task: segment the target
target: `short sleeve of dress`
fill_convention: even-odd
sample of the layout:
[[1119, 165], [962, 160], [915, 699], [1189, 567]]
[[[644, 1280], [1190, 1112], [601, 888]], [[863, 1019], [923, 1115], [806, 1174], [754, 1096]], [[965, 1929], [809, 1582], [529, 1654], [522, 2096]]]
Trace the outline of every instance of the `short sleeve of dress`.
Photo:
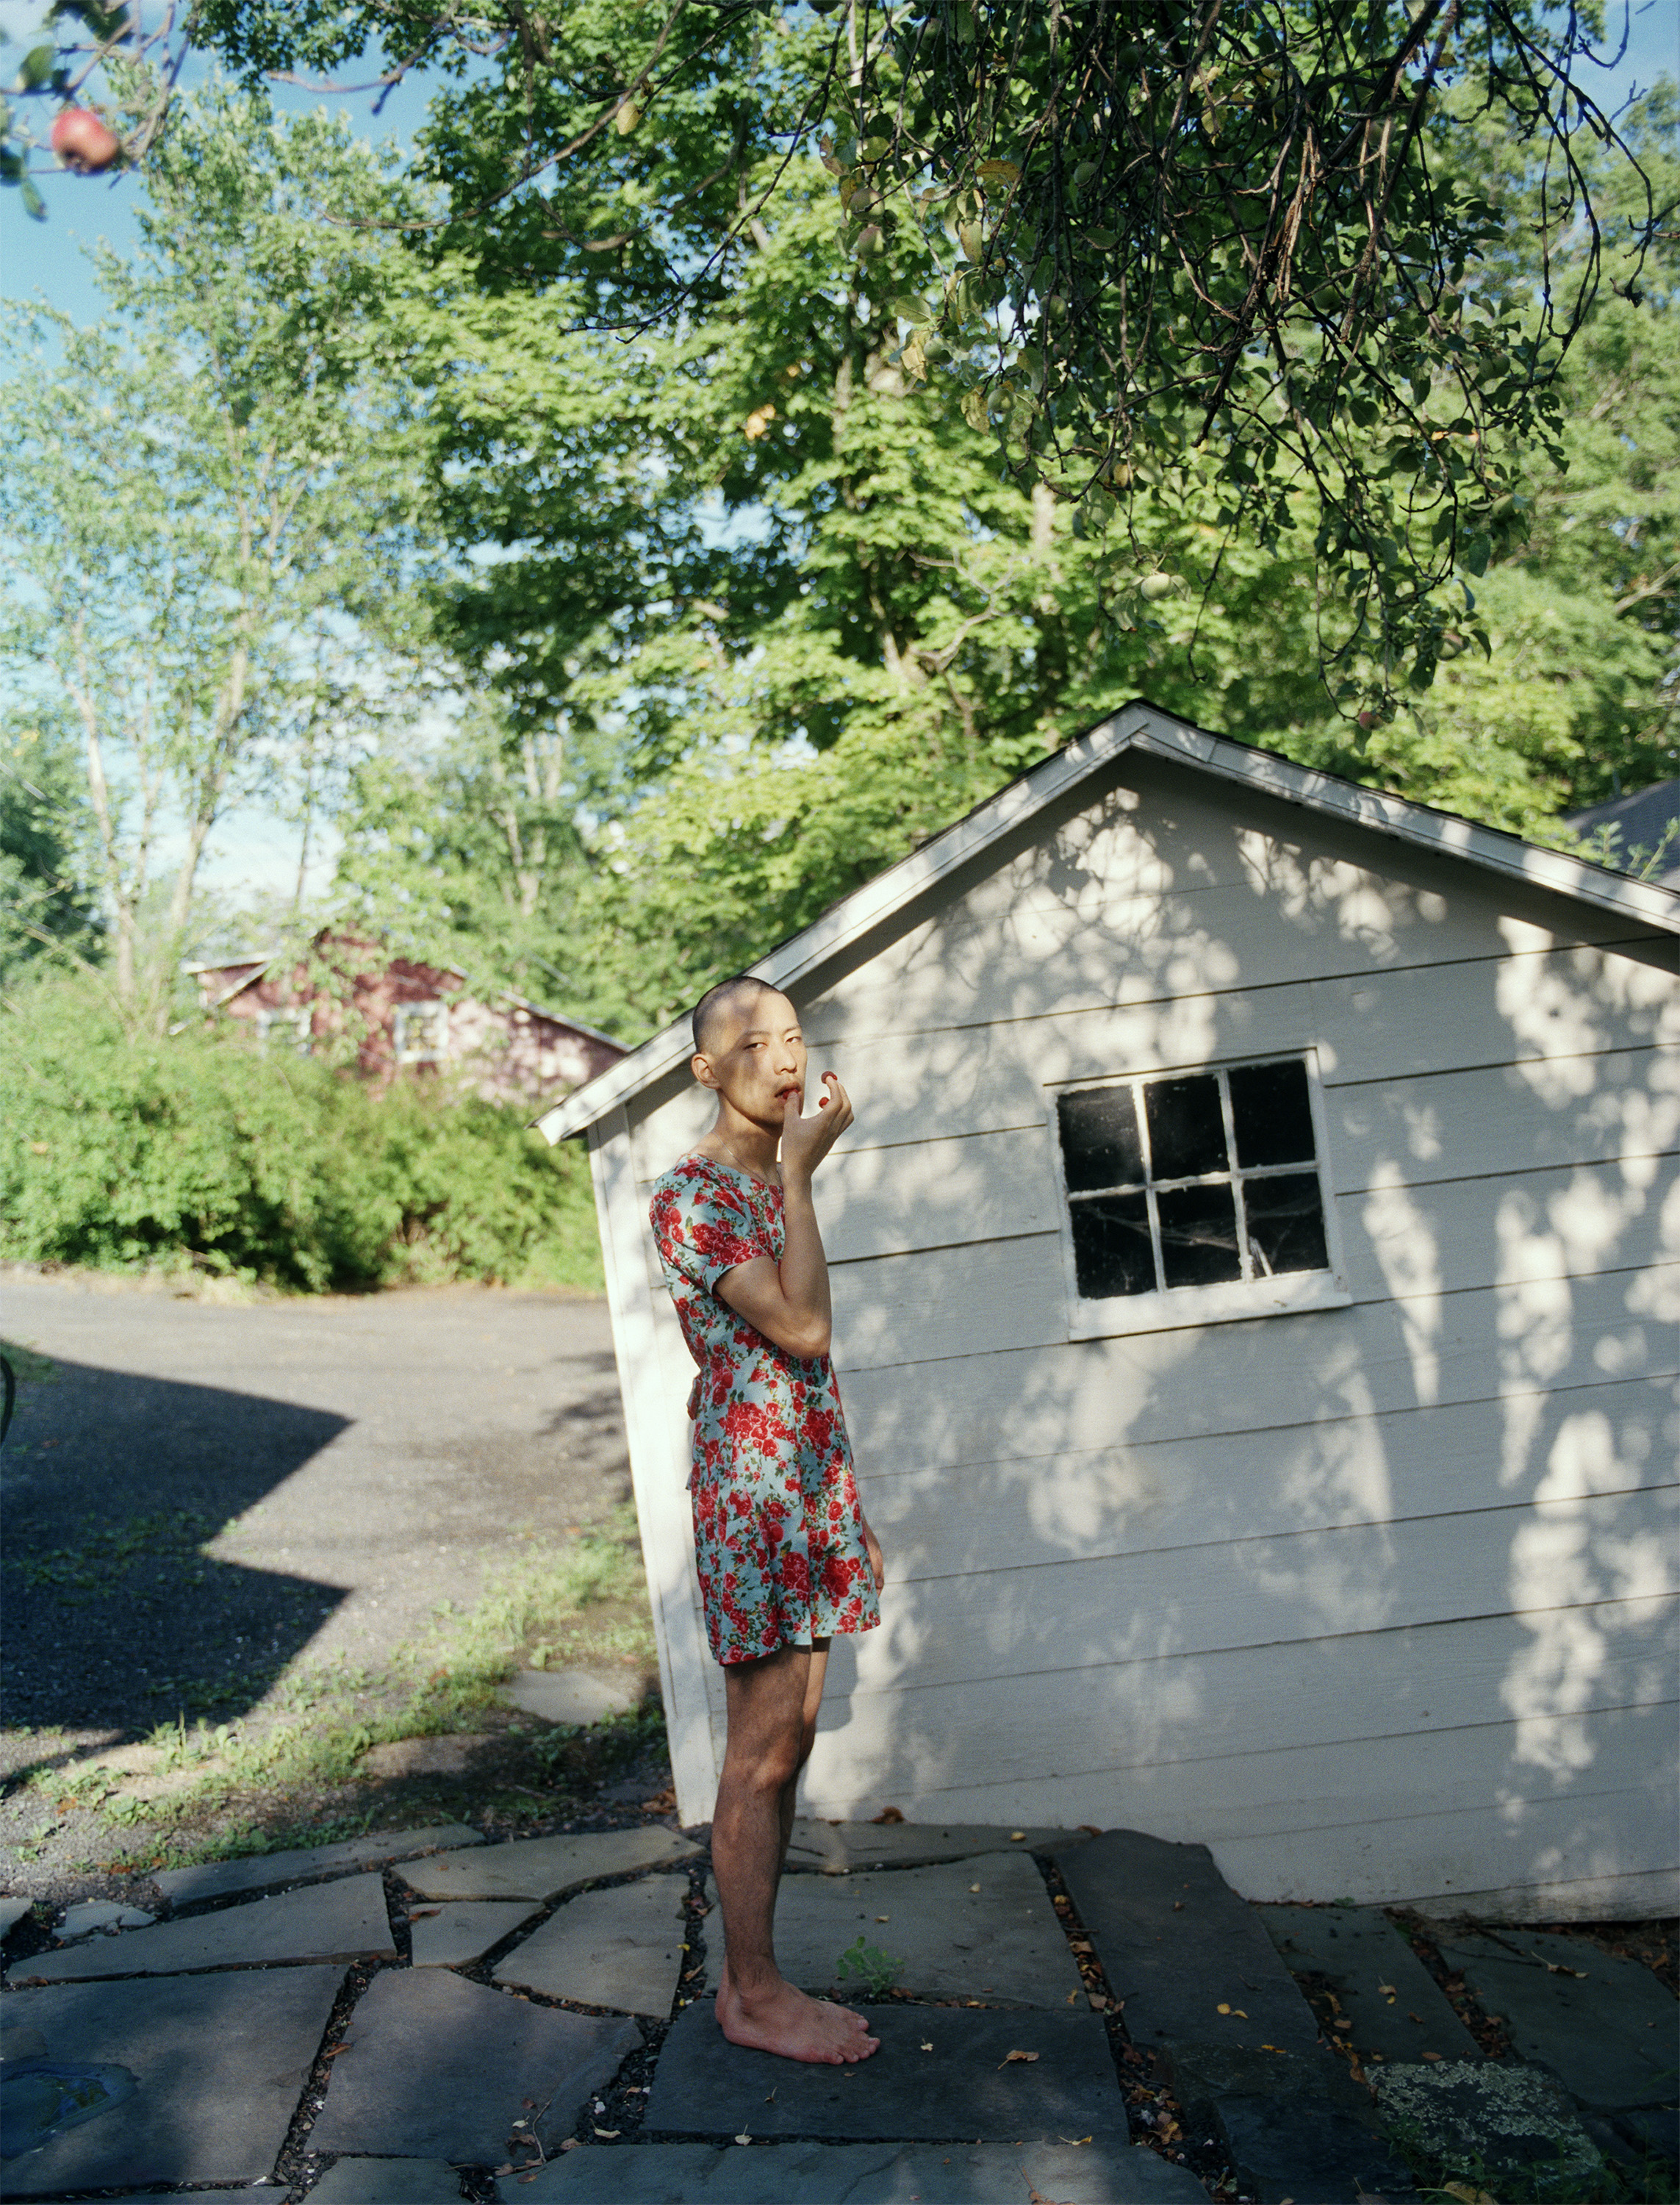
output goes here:
[[711, 1175], [681, 1175], [662, 1182], [651, 1207], [651, 1219], [661, 1257], [665, 1268], [709, 1293], [726, 1271], [769, 1252], [754, 1233], [754, 1221], [745, 1203]]

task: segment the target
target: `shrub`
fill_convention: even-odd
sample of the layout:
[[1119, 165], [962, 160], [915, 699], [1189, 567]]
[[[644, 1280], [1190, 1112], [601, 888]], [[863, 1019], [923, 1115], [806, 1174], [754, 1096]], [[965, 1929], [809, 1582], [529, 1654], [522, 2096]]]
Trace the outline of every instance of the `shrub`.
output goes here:
[[264, 1056], [245, 1037], [193, 1028], [170, 1037], [133, 1037], [93, 985], [56, 982], [28, 990], [0, 1009], [0, 1257], [104, 1267], [186, 1265], [306, 1291], [452, 1279], [598, 1286], [601, 1267], [585, 1162], [572, 1150], [549, 1150], [512, 1108], [404, 1081], [384, 1093], [303, 1059]]

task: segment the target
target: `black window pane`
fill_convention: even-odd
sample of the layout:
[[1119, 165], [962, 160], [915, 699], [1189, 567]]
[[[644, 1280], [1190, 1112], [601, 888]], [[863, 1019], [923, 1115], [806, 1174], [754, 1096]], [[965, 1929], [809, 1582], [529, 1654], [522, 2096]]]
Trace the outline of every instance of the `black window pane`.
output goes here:
[[1231, 1072], [1229, 1080], [1238, 1162], [1244, 1168], [1312, 1161], [1315, 1152], [1305, 1065], [1298, 1060], [1243, 1067]]
[[1228, 1183], [1219, 1186], [1179, 1189], [1158, 1195], [1163, 1270], [1167, 1287], [1204, 1285], [1239, 1279], [1241, 1272], [1232, 1191]]
[[1081, 1298], [1097, 1299], [1153, 1292], [1156, 1285], [1145, 1195], [1101, 1196], [1071, 1204], [1077, 1281]]
[[1151, 1082], [1143, 1089], [1150, 1143], [1151, 1171], [1155, 1181], [1229, 1170], [1218, 1084], [1215, 1078], [1207, 1075]]
[[1245, 1180], [1244, 1189], [1249, 1235], [1256, 1276], [1329, 1268], [1319, 1181], [1315, 1172]]
[[1142, 1150], [1133, 1093], [1129, 1086], [1077, 1091], [1058, 1099], [1059, 1126], [1068, 1189], [1074, 1192], [1139, 1183], [1143, 1179]]

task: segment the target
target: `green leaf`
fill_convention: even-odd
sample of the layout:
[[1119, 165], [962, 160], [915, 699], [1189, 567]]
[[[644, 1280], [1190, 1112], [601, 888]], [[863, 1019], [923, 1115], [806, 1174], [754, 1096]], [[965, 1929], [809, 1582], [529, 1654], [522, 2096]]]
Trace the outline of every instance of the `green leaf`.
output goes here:
[[42, 195], [32, 178], [26, 174], [18, 179], [24, 211], [33, 219], [45, 222], [47, 211]]
[[16, 81], [18, 89], [23, 92], [33, 91], [46, 82], [52, 74], [56, 58], [56, 49], [52, 44], [44, 44], [31, 50], [26, 56], [21, 66]]

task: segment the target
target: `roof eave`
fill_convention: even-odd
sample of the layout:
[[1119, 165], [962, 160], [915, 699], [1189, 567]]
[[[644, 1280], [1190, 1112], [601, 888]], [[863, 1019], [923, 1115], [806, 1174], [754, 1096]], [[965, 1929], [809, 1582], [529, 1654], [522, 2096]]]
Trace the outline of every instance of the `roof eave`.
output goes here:
[[[1195, 767], [1223, 779], [1422, 848], [1467, 860], [1524, 884], [1559, 893], [1642, 924], [1680, 933], [1680, 894], [1452, 815], [1296, 764], [1279, 756], [1196, 728], [1142, 700], [1133, 700], [1030, 769], [940, 835], [836, 903], [810, 924], [746, 969], [775, 986], [787, 987], [1009, 832], [1057, 801], [1066, 790], [1130, 749]], [[552, 1144], [580, 1134], [678, 1065], [692, 1050], [686, 1017], [674, 1022], [543, 1113], [531, 1124]]]

